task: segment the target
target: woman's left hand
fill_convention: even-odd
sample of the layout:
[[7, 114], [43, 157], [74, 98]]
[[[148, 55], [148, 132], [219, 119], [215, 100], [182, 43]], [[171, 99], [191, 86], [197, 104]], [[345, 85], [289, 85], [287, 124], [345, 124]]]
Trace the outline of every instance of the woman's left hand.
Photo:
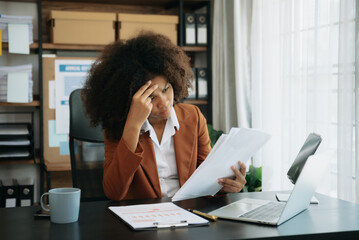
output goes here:
[[239, 192], [242, 190], [246, 183], [245, 177], [246, 175], [246, 165], [240, 161], [238, 161], [239, 167], [239, 169], [234, 166], [231, 166], [231, 168], [235, 175], [234, 174], [234, 178], [230, 179], [231, 178], [222, 178], [218, 179], [218, 183], [223, 186], [220, 192], [224, 192], [231, 193]]

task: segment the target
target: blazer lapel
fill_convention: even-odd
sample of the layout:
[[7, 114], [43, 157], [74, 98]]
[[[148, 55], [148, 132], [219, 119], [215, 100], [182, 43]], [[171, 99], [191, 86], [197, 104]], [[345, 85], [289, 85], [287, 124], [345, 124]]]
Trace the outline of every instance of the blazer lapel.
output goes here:
[[189, 177], [190, 165], [193, 157], [195, 144], [194, 145], [196, 135], [191, 131], [193, 128], [188, 122], [187, 124], [184, 118], [186, 117], [181, 114], [176, 112], [179, 124], [180, 125], [179, 129], [174, 136], [174, 144], [175, 152], [177, 167], [179, 183], [181, 187]]
[[158, 198], [162, 197], [161, 196], [161, 188], [160, 186], [156, 160], [153, 146], [151, 138], [150, 139], [149, 134], [148, 132], [140, 136], [139, 140], [143, 149], [144, 154], [143, 159], [140, 164], [146, 174], [148, 179], [153, 187], [154, 191], [155, 191]]

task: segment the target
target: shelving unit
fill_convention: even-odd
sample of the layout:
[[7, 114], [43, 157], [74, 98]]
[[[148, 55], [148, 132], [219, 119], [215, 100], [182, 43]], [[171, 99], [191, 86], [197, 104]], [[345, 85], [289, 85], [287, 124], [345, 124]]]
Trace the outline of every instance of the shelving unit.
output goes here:
[[[0, 58], [2, 58], [1, 64], [4, 66], [21, 65], [31, 63], [33, 66], [33, 74], [34, 88], [33, 101], [28, 103], [16, 103], [0, 102], [1, 113], [10, 114], [19, 114], [32, 113], [32, 128], [33, 134], [31, 138], [32, 150], [32, 156], [24, 158], [4, 158], [0, 160], [1, 179], [10, 178], [14, 178], [19, 179], [31, 177], [34, 181], [34, 189], [36, 188], [34, 199], [37, 202], [39, 198], [39, 194], [43, 191], [43, 182], [41, 172], [42, 161], [40, 152], [42, 144], [38, 141], [41, 141], [41, 133], [39, 119], [41, 119], [41, 102], [40, 98], [41, 92], [38, 88], [37, 67], [37, 62], [40, 62], [39, 47], [40, 46], [36, 39], [39, 35], [34, 30], [34, 43], [30, 44], [30, 54], [26, 55], [14, 54], [8, 53], [9, 47], [9, 43], [2, 43], [2, 48], [3, 54]], [[15, 15], [30, 15], [34, 16], [34, 29], [36, 29], [37, 23], [36, 17], [37, 13], [37, 1], [35, 0], [26, 1], [22, 0], [17, 1], [1, 0], [6, 3], [2, 3], [5, 8], [0, 7], [2, 14]], [[13, 122], [19, 122], [24, 117], [17, 118], [17, 116], [10, 116], [2, 118], [2, 121]], [[19, 8], [19, 13], [16, 8], [12, 9], [14, 6]], [[7, 2], [9, 2], [9, 8], [7, 8]], [[33, 121], [35, 116], [36, 122]]]
[[[42, 84], [43, 80], [43, 61], [42, 56], [46, 53], [56, 54], [60, 51], [62, 55], [67, 52], [72, 56], [80, 52], [84, 54], [88, 52], [93, 53], [98, 53], [103, 50], [104, 45], [57, 44], [51, 44], [47, 22], [51, 10], [81, 11], [100, 12], [130, 13], [149, 14], [160, 14], [179, 15], [178, 34], [178, 45], [193, 58], [198, 54], [206, 54], [206, 65], [207, 69], [211, 70], [211, 49], [211, 45], [210, 26], [208, 29], [207, 38], [208, 40], [207, 46], [187, 46], [183, 45], [183, 32], [184, 26], [182, 17], [184, 13], [194, 11], [197, 9], [205, 7], [210, 14], [210, 4], [211, 0], [108, 0], [63, 0], [59, 1], [45, 0], [15, 0], [18, 2], [29, 2], [37, 4], [38, 26], [38, 41], [30, 45], [31, 51], [38, 55], [39, 85], [39, 96], [34, 96], [34, 102], [24, 104], [10, 103], [0, 103], [0, 106], [7, 107], [7, 106], [16, 107], [34, 107], [39, 110], [40, 120], [40, 128], [36, 134], [40, 135], [40, 147], [35, 163], [39, 165], [42, 169], [40, 178], [41, 186], [41, 193], [44, 192], [45, 183], [48, 190], [51, 186], [51, 172], [56, 172], [65, 171], [68, 178], [68, 171], [70, 171], [70, 166], [60, 166], [54, 167], [45, 165], [43, 149], [44, 144], [43, 115], [43, 88]], [[210, 72], [208, 70], [208, 98], [205, 100], [184, 100], [185, 103], [194, 104], [199, 106], [201, 110], [206, 112], [207, 120], [210, 124], [212, 121], [212, 88]], [[0, 164], [32, 164], [35, 162], [26, 160], [16, 162], [8, 160]], [[3, 50], [8, 50], [8, 44], [3, 43]], [[53, 185], [58, 187], [58, 184]]]

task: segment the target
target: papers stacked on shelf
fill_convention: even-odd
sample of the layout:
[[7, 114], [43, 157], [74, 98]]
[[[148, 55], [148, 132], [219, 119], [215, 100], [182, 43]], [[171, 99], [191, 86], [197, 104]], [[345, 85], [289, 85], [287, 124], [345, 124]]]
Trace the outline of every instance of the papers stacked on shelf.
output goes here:
[[33, 101], [33, 91], [32, 68], [32, 64], [27, 65], [11, 66], [0, 66], [0, 102], [11, 102], [24, 103]]
[[30, 123], [0, 123], [0, 160], [4, 158], [31, 158], [33, 154], [32, 133], [31, 127]]
[[26, 124], [20, 125], [14, 125], [2, 124], [4, 125], [0, 125], [0, 136], [3, 135], [26, 135], [30, 134], [28, 127]]
[[24, 148], [18, 148], [14, 149], [1, 149], [0, 154], [0, 159], [3, 158], [26, 158], [30, 157], [30, 153], [28, 149]]
[[9, 42], [8, 29], [9, 24], [26, 24], [28, 28], [28, 41], [30, 44], [33, 43], [33, 17], [31, 16], [13, 16], [0, 14], [0, 29], [2, 29], [2, 42]]
[[0, 28], [2, 31], [2, 42], [9, 42], [9, 53], [26, 54], [30, 54], [30, 49], [29, 45], [33, 42], [33, 16], [17, 16], [1, 15], [0, 13]]
[[0, 141], [0, 146], [23, 146], [30, 145], [30, 139], [29, 141], [28, 137], [22, 136], [18, 136], [20, 137], [15, 137], [7, 139], [2, 140], [1, 138]]

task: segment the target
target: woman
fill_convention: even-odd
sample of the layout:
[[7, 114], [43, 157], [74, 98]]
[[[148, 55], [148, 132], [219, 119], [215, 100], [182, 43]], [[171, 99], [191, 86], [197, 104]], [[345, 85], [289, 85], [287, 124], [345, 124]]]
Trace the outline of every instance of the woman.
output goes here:
[[[147, 32], [125, 42], [116, 42], [107, 46], [102, 55], [96, 62], [91, 69], [82, 94], [86, 110], [90, 117], [93, 125], [102, 124], [105, 131], [105, 159], [103, 179], [103, 186], [106, 196], [112, 200], [171, 197], [186, 181], [207, 156], [211, 149], [205, 118], [196, 106], [178, 103], [180, 99], [188, 96], [188, 89], [191, 85], [189, 80], [193, 77], [188, 58], [183, 51], [166, 37], [162, 35]], [[223, 187], [221, 192], [239, 192], [245, 184], [245, 165], [239, 162], [240, 170], [232, 166], [234, 177], [217, 180]]]

